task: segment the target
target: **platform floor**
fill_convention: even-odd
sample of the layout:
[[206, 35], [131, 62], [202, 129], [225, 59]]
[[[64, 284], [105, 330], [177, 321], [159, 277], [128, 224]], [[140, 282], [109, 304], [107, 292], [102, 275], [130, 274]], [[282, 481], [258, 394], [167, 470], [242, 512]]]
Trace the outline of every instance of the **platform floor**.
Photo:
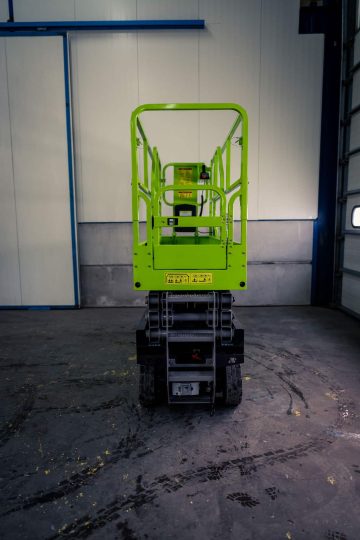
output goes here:
[[244, 397], [242, 405], [233, 410], [217, 409], [213, 418], [205, 407], [162, 407], [151, 410], [142, 409], [137, 402], [137, 373], [134, 334], [142, 309], [110, 309], [40, 312], [0, 311], [0, 538], [4, 540], [26, 540], [76, 538], [144, 540], [169, 539], [297, 540], [302, 539], [358, 540], [360, 536], [360, 323], [341, 312], [318, 308], [243, 308], [236, 310], [246, 330], [246, 362], [244, 366]]

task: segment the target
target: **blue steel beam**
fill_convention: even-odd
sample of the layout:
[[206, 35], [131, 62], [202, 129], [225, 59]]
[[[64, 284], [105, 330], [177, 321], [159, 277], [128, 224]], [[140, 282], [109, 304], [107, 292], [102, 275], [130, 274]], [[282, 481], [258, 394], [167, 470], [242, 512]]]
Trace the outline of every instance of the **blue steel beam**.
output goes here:
[[8, 11], [9, 17], [8, 21], [11, 22], [15, 21], [14, 20], [14, 13], [13, 4], [13, 0], [8, 0]]
[[70, 87], [70, 81], [69, 77], [70, 73], [69, 66], [69, 49], [68, 36], [64, 34], [63, 39], [64, 76], [65, 103], [66, 111], [66, 127], [67, 141], [68, 163], [69, 186], [70, 208], [71, 237], [72, 241], [72, 257], [73, 269], [74, 291], [74, 301], [75, 307], [80, 307], [79, 290], [78, 276], [79, 268], [77, 254], [77, 245], [76, 238], [77, 234], [76, 227], [75, 196], [74, 188], [73, 157], [73, 146], [72, 129], [70, 96], [71, 92]]
[[132, 30], [191, 29], [203, 29], [205, 26], [205, 22], [202, 18], [198, 20], [130, 20], [122, 21], [118, 20], [104, 21], [45, 21], [23, 22], [12, 22], [0, 23], [0, 31], [1, 35], [12, 33], [37, 32], [46, 32], [53, 31], [61, 33], [72, 31], [91, 31], [100, 30], [105, 31]]

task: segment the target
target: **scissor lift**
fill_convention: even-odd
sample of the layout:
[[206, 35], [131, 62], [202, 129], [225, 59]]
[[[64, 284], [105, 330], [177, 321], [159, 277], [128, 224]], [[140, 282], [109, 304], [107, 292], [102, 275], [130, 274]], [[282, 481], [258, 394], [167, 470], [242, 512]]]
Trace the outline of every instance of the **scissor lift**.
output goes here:
[[[247, 116], [243, 108], [235, 104], [162, 104], [142, 105], [133, 112], [131, 119], [134, 289], [149, 291], [146, 312], [137, 331], [137, 361], [140, 366], [140, 402], [147, 406], [166, 400], [170, 403], [208, 403], [213, 405], [217, 399], [227, 405], [239, 405], [242, 395], [241, 365], [244, 357], [244, 333], [232, 311], [233, 296], [230, 290], [245, 290], [247, 281], [246, 219], [247, 215]], [[139, 118], [142, 113], [152, 111], [185, 111], [234, 111], [236, 117], [222, 146], [217, 146], [209, 164], [202, 162], [171, 162], [162, 166], [157, 148], [151, 146]], [[141, 223], [140, 204], [145, 206], [145, 224]], [[236, 151], [237, 157], [235, 172], [231, 162]]]

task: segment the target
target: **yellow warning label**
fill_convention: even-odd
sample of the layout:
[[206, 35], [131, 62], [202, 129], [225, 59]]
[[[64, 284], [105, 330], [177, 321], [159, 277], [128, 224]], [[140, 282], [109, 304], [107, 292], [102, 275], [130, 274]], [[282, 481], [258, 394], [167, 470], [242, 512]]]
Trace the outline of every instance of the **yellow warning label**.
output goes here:
[[184, 180], [191, 181], [192, 179], [193, 173], [193, 169], [190, 167], [179, 167], [178, 170], [178, 175], [180, 180]]
[[188, 199], [193, 197], [193, 192], [191, 191], [181, 191], [177, 192], [179, 193], [179, 198], [183, 198]]
[[184, 186], [189, 186], [194, 184], [195, 183], [191, 180], [185, 179], [180, 179], [178, 183], [179, 185]]
[[213, 281], [213, 274], [211, 273], [192, 273], [190, 274], [191, 278], [191, 284], [197, 284], [212, 283]]
[[197, 272], [195, 273], [165, 273], [165, 283], [173, 285], [188, 285], [186, 284], [196, 285], [211, 284], [213, 281], [213, 273], [208, 273]]

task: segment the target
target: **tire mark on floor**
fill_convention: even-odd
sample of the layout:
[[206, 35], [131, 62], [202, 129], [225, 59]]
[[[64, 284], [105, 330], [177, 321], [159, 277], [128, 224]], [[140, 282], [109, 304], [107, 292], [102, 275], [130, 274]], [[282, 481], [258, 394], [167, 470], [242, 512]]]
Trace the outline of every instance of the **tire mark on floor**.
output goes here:
[[[334, 422], [334, 428], [341, 428], [347, 419], [356, 417], [356, 406], [354, 402], [350, 400], [346, 400], [343, 395], [343, 389], [338, 384], [331, 382], [328, 376], [322, 373], [321, 371], [310, 366], [304, 366], [302, 359], [298, 354], [280, 350], [275, 348], [270, 348], [254, 342], [250, 343], [251, 347], [258, 348], [261, 352], [261, 356], [267, 358], [272, 362], [274, 358], [290, 360], [291, 359], [301, 364], [303, 368], [319, 378], [322, 382], [328, 386], [338, 404], [338, 412], [336, 420]], [[246, 356], [274, 374], [288, 386], [303, 402], [307, 410], [309, 408], [308, 403], [304, 396], [303, 392], [291, 381], [283, 376], [295, 373], [282, 366], [282, 371], [277, 371], [275, 367], [269, 366], [256, 357], [257, 353], [253, 350], [252, 353]], [[289, 408], [287, 412], [289, 415]]]
[[48, 540], [59, 540], [63, 538], [87, 538], [96, 530], [104, 527], [114, 520], [121, 518], [123, 511], [138, 508], [143, 505], [152, 503], [156, 498], [166, 493], [173, 493], [195, 482], [200, 483], [205, 483], [219, 480], [227, 474], [236, 472], [243, 476], [251, 475], [261, 468], [307, 456], [310, 453], [322, 452], [334, 440], [324, 439], [316, 439], [305, 443], [300, 443], [287, 449], [281, 449], [234, 459], [189, 470], [172, 476], [164, 475], [157, 477], [146, 486], [137, 484], [136, 492], [127, 497], [119, 496], [104, 507], [98, 510], [94, 516], [87, 514], [77, 519], [72, 523], [61, 528], [58, 533], [48, 538]]
[[241, 505], [245, 507], [252, 508], [260, 504], [259, 500], [252, 497], [247, 493], [241, 492], [234, 492], [236, 493], [231, 493], [226, 496], [227, 499], [231, 501], [240, 503]]
[[21, 429], [23, 424], [29, 415], [33, 408], [35, 400], [35, 390], [33, 386], [29, 385], [26, 385], [21, 388], [25, 393], [25, 397], [23, 401], [11, 419], [4, 424], [0, 429], [0, 446], [4, 445]]
[[80, 413], [91, 413], [99, 411], [111, 409], [122, 406], [126, 403], [126, 398], [118, 396], [110, 400], [100, 403], [95, 406], [91, 406], [84, 404], [78, 406], [74, 405], [72, 406], [58, 407], [54, 406], [44, 407], [38, 407], [33, 410], [34, 414], [41, 414], [51, 412], [58, 412], [63, 415], [67, 414]]
[[307, 409], [309, 408], [308, 403], [304, 396], [303, 392], [291, 381], [289, 379], [285, 378], [283, 373], [275, 371], [275, 373], [290, 389], [291, 390], [299, 397], [304, 404], [305, 408]]
[[56, 501], [75, 492], [95, 479], [105, 470], [110, 466], [116, 464], [121, 459], [128, 458], [133, 451], [143, 446], [143, 441], [139, 440], [137, 434], [129, 431], [127, 436], [121, 439], [116, 448], [112, 453], [111, 457], [103, 461], [98, 460], [94, 463], [87, 466], [77, 473], [73, 474], [68, 478], [59, 482], [57, 486], [52, 489], [39, 491], [28, 497], [17, 497], [8, 498], [8, 501], [16, 501], [16, 504], [4, 512], [0, 514], [2, 517], [18, 511], [29, 509], [39, 504], [43, 504]]

